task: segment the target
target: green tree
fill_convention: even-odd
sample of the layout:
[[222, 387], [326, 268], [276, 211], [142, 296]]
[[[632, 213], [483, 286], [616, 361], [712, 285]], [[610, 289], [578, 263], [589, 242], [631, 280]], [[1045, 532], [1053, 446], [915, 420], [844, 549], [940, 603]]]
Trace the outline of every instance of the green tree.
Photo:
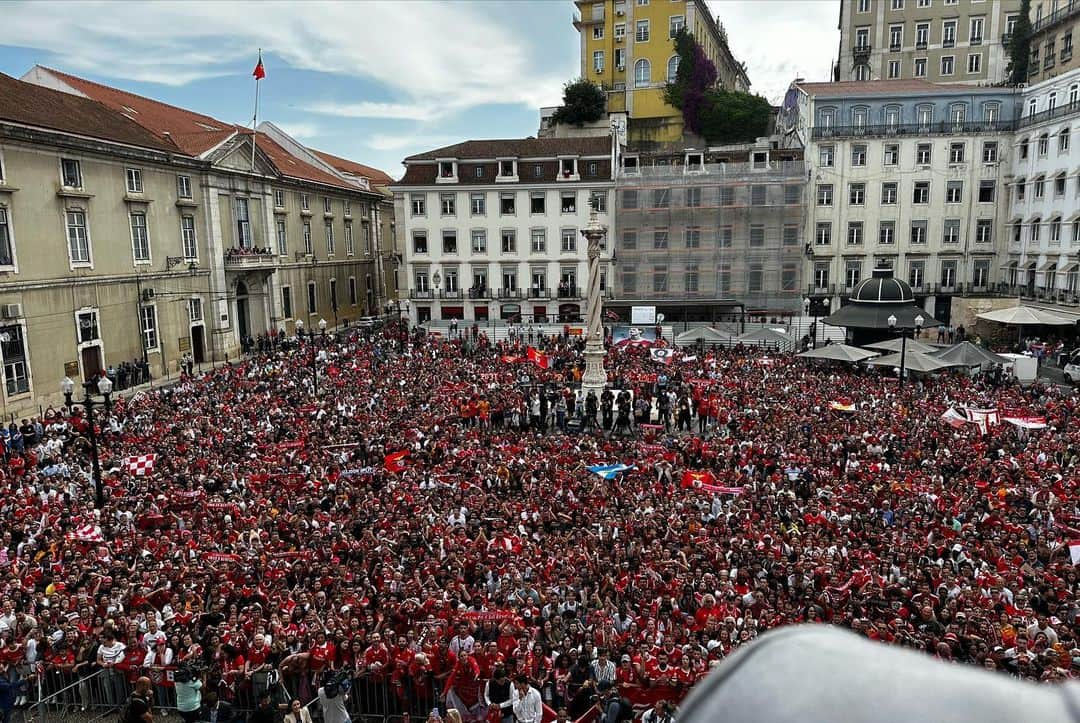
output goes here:
[[1014, 26], [1010, 40], [1009, 49], [1008, 81], [1011, 86], [1027, 82], [1031, 54], [1030, 43], [1031, 43], [1030, 0], [1021, 0], [1020, 11]]
[[594, 122], [602, 118], [606, 110], [606, 96], [602, 88], [595, 83], [582, 78], [564, 84], [563, 104], [553, 113], [552, 120], [554, 124], [571, 124], [579, 127], [585, 124]]
[[734, 143], [748, 142], [768, 134], [773, 110], [766, 98], [748, 93], [718, 89], [705, 94], [700, 121], [700, 132], [709, 142]]

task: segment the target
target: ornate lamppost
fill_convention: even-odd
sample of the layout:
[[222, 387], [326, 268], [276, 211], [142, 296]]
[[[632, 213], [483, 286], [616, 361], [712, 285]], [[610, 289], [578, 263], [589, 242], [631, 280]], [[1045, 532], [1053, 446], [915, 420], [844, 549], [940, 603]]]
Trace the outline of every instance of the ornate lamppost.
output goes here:
[[[83, 383], [84, 399], [77, 401], [72, 399], [75, 384], [68, 376], [61, 381], [61, 390], [64, 395], [66, 406], [71, 410], [76, 405], [82, 406], [86, 412], [86, 419], [88, 426], [88, 435], [91, 447], [92, 477], [95, 493], [95, 507], [101, 509], [104, 504], [104, 497], [96, 434], [94, 410], [98, 407], [104, 407], [107, 414], [111, 408], [111, 392], [114, 384], [108, 377], [103, 375], [95, 382], [89, 379]], [[94, 396], [95, 389], [103, 397], [103, 401], [98, 401]]]
[[606, 228], [599, 223], [598, 214], [594, 206], [591, 212], [588, 225], [580, 232], [587, 242], [588, 274], [586, 344], [584, 353], [585, 359], [585, 369], [582, 379], [582, 395], [586, 398], [591, 391], [598, 399], [607, 385], [607, 376], [603, 363], [605, 354], [602, 318], [602, 303], [600, 285], [600, 265], [601, 243], [606, 233]]

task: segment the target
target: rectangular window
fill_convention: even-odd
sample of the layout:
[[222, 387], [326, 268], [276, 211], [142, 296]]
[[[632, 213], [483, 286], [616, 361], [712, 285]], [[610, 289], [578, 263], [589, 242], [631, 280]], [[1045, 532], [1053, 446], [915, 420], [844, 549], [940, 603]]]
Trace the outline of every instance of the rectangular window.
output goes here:
[[442, 216], [454, 216], [456, 212], [455, 199], [454, 195], [450, 194], [440, 196], [441, 210]]
[[531, 249], [532, 253], [546, 253], [546, 231], [543, 229], [533, 229], [531, 232]]
[[920, 220], [916, 221], [912, 221], [910, 229], [911, 233], [910, 243], [913, 245], [923, 245], [927, 243], [927, 222], [924, 220]]
[[324, 214], [332, 214], [332, 200], [328, 197], [324, 197]]
[[307, 288], [307, 310], [309, 315], [316, 313], [317, 307], [317, 291], [316, 282], [309, 280]]
[[861, 245], [863, 242], [863, 222], [849, 222], [847, 240], [848, 245]]
[[426, 215], [426, 210], [425, 197], [422, 195], [413, 195], [411, 198], [411, 202], [412, 216], [422, 216]]
[[845, 268], [845, 283], [847, 288], [852, 288], [858, 285], [861, 278], [861, 261], [847, 261]]
[[355, 251], [354, 246], [353, 227], [351, 221], [346, 221], [344, 225], [344, 235], [345, 247], [347, 256], [353, 256]]
[[505, 193], [500, 196], [500, 215], [515, 215], [516, 211], [516, 195], [513, 193]]
[[962, 202], [962, 197], [963, 181], [947, 181], [946, 186], [946, 203], [953, 204], [957, 204]]
[[470, 200], [471, 210], [471, 214], [474, 216], [481, 216], [486, 214], [486, 202], [485, 195], [481, 193], [477, 194], [471, 194]]
[[895, 242], [895, 221], [882, 221], [879, 225], [879, 244], [886, 245], [893, 245]]
[[159, 344], [156, 309], [156, 305], [148, 305], [140, 306], [140, 316], [144, 350], [147, 351], [154, 351], [159, 348]]
[[306, 255], [312, 255], [313, 251], [312, 230], [310, 220], [304, 220], [302, 223], [302, 238], [304, 246], [304, 251]]
[[607, 213], [607, 193], [604, 191], [594, 191], [590, 193], [590, 207], [600, 213]]
[[336, 285], [336, 279], [329, 279], [329, 296], [331, 308], [335, 310], [338, 308], [337, 302]]
[[699, 269], [697, 264], [688, 264], [685, 273], [685, 291], [689, 293], [696, 293], [700, 290], [699, 285]]
[[792, 224], [784, 224], [782, 231], [782, 242], [784, 246], [796, 246], [799, 242], [799, 226]]
[[913, 76], [916, 78], [924, 78], [927, 74], [927, 58], [915, 58], [913, 66]]
[[965, 143], [961, 142], [950, 143], [949, 160], [949, 164], [960, 164], [964, 162], [965, 158]]
[[695, 226], [685, 228], [685, 244], [688, 249], [695, 249], [700, 247], [700, 239], [701, 233], [699, 227]]
[[130, 168], [126, 168], [126, 187], [128, 193], [139, 194], [143, 194], [143, 184], [142, 173], [140, 169]]
[[883, 164], [887, 166], [898, 165], [899, 149], [899, 144], [884, 144], [884, 153]]
[[654, 268], [653, 277], [653, 292], [658, 293], [666, 293], [668, 290], [668, 270], [666, 266], [658, 266]]
[[516, 232], [513, 230], [503, 230], [501, 233], [501, 253], [508, 254], [516, 253]]
[[668, 208], [670, 205], [670, 188], [660, 188], [658, 189], [654, 189], [652, 195], [652, 208]]
[[442, 238], [443, 254], [457, 254], [457, 244], [456, 231], [448, 230], [442, 231]]
[[235, 208], [235, 218], [237, 235], [236, 239], [238, 248], [249, 249], [252, 245], [252, 238], [249, 217], [248, 198], [236, 198], [234, 206]]
[[991, 243], [993, 239], [993, 219], [978, 219], [976, 229], [976, 243]]
[[291, 287], [285, 286], [281, 288], [282, 311], [284, 319], [288, 319], [293, 317], [293, 313], [291, 291]]
[[[615, 68], [618, 70], [625, 70], [625, 62], [626, 52], [625, 48], [615, 48], [614, 53], [614, 58]], [[623, 40], [625, 36], [625, 25], [616, 26], [616, 37], [617, 41]], [[620, 28], [622, 31], [620, 34]]]
[[328, 255], [334, 255], [336, 248], [333, 225], [332, 221], [328, 220], [324, 223], [326, 247]]
[[189, 176], [183, 175], [177, 175], [177, 193], [179, 198], [184, 199], [190, 199], [193, 197], [192, 192], [191, 180]]
[[487, 254], [486, 234], [486, 230], [473, 230], [471, 233], [471, 243], [472, 253], [477, 254]]
[[428, 245], [426, 232], [414, 231], [413, 234], [413, 252], [416, 254], [428, 254]]
[[759, 293], [763, 291], [764, 283], [764, 269], [762, 264], [750, 264], [747, 282], [747, 290], [751, 293]]
[[818, 289], [824, 289], [828, 287], [830, 274], [829, 273], [829, 266], [825, 263], [814, 264], [813, 279], [814, 287]]
[[718, 229], [717, 243], [720, 248], [730, 248], [733, 243], [733, 228], [730, 226], [723, 226]]
[[574, 192], [563, 192], [561, 195], [561, 212], [564, 214], [572, 214], [577, 212], [576, 204], [577, 200], [577, 194]]
[[832, 184], [820, 184], [817, 188], [817, 206], [832, 206], [833, 188]]
[[901, 75], [901, 61], [897, 60], [891, 60], [888, 62], [887, 75], [888, 79], [898, 79]]
[[80, 210], [66, 211], [66, 219], [69, 259], [71, 263], [90, 264], [90, 245], [85, 212]]
[[826, 246], [831, 244], [831, 222], [819, 222], [816, 224], [815, 235], [815, 243], [819, 246]]
[[978, 203], [992, 203], [995, 199], [996, 183], [992, 180], [985, 180], [980, 182], [978, 197]]
[[350, 306], [356, 306], [358, 302], [357, 284], [355, 277], [349, 277], [348, 282], [348, 286], [349, 302]]
[[985, 141], [983, 144], [983, 163], [993, 163], [997, 162], [998, 156], [998, 145], [996, 141]]
[[638, 20], [635, 24], [635, 38], [636, 42], [648, 42], [650, 37], [650, 24], [649, 20]]
[[897, 202], [898, 184], [895, 182], [882, 183], [881, 192], [881, 205], [895, 205]]
[[916, 147], [916, 165], [928, 165], [931, 163], [932, 153], [932, 144], [926, 143], [919, 143]]
[[287, 231], [285, 219], [278, 219], [276, 222], [276, 231], [277, 249], [279, 255], [287, 255]]
[[14, 261], [12, 238], [8, 209], [0, 205], [0, 266], [12, 266]]
[[636, 190], [624, 190], [621, 197], [622, 199], [622, 208], [627, 209], [638, 209], [638, 195]]
[[892, 25], [889, 29], [889, 50], [894, 52], [902, 50], [903, 32], [904, 25], [900, 25]]
[[862, 144], [852, 145], [851, 165], [856, 167], [865, 166], [866, 164], [867, 150], [867, 146]]
[[593, 51], [593, 69], [595, 73], [600, 74], [604, 72], [604, 51]]
[[957, 261], [953, 260], [944, 260], [941, 265], [941, 286], [948, 288], [955, 287], [956, 281]]
[[943, 226], [943, 243], [949, 245], [955, 245], [960, 243], [960, 219], [945, 219]]
[[908, 284], [914, 289], [919, 289], [923, 286], [925, 273], [925, 261], [910, 261]]
[[681, 30], [686, 26], [685, 19], [686, 18], [682, 15], [669, 16], [669, 38], [675, 38], [679, 32]]
[[26, 347], [21, 323], [0, 327], [0, 355], [3, 359], [5, 388], [8, 397], [30, 392], [29, 368], [26, 361]]
[[833, 167], [835, 150], [834, 146], [830, 145], [824, 145], [819, 147], [819, 165], [822, 167]]
[[865, 204], [865, 183], [851, 183], [849, 186], [849, 204], [852, 205], [861, 206]]
[[136, 263], [145, 263], [150, 261], [150, 243], [148, 233], [146, 215], [140, 212], [134, 212], [129, 214], [130, 226], [134, 259]]
[[784, 201], [786, 205], [797, 205], [801, 200], [801, 186], [792, 184], [784, 185]]
[[702, 191], [700, 187], [692, 187], [686, 189], [686, 193], [685, 200], [686, 206], [691, 208], [700, 207], [702, 202]]
[[351, 201], [347, 200], [343, 200], [343, 215], [346, 217], [351, 217], [352, 213], [351, 208]]
[[947, 20], [943, 22], [942, 41], [942, 45], [946, 48], [955, 46], [956, 38], [957, 24], [957, 20]]
[[655, 229], [653, 236], [654, 236], [653, 249], [659, 250], [668, 249], [668, 233], [667, 229]]
[[753, 205], [760, 206], [767, 205], [767, 193], [766, 186], [762, 185], [751, 185], [751, 204]]
[[928, 44], [929, 32], [929, 23], [918, 23], [916, 26], [916, 49], [926, 49]]
[[300, 193], [301, 210], [310, 210], [310, 198], [309, 194], [305, 193]]
[[914, 183], [913, 190], [912, 202], [916, 204], [925, 204], [929, 203], [930, 191], [930, 182], [926, 181], [918, 181]]
[[977, 288], [985, 288], [989, 284], [990, 263], [990, 259], [976, 259], [973, 263], [972, 284]]
[[81, 166], [80, 161], [72, 159], [61, 159], [61, 172], [62, 186], [69, 188], [82, 188]]
[[749, 231], [749, 245], [752, 247], [763, 247], [765, 244], [765, 225], [755, 224], [750, 226]]
[[719, 204], [722, 206], [731, 206], [735, 205], [735, 188], [729, 186], [719, 187]]
[[968, 74], [977, 74], [981, 72], [981, 53], [967, 54], [967, 70]]
[[534, 215], [540, 215], [545, 213], [545, 195], [541, 193], [539, 194], [533, 194], [530, 198], [530, 213]]

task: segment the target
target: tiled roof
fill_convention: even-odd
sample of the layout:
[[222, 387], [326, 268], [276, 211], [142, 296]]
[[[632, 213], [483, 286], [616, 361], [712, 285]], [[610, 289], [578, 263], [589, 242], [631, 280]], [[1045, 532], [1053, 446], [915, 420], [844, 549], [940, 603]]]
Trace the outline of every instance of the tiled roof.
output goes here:
[[342, 172], [367, 178], [374, 185], [387, 185], [394, 182], [393, 178], [383, 171], [314, 149], [309, 149], [313, 153], [327, 163]]
[[[357, 186], [348, 182], [341, 178], [303, 161], [292, 154], [264, 133], [258, 133], [256, 142], [259, 149], [268, 156], [277, 169], [284, 175], [291, 178], [323, 184], [356, 191], [363, 190]], [[240, 133], [251, 134], [250, 129], [241, 129]]]
[[404, 161], [427, 161], [442, 158], [475, 159], [491, 159], [499, 157], [532, 158], [552, 158], [561, 155], [598, 156], [609, 155], [611, 146], [609, 136], [594, 136], [575, 138], [536, 138], [489, 140], [471, 140], [408, 157]]
[[46, 68], [45, 71], [86, 96], [101, 103], [126, 116], [161, 138], [169, 138], [176, 147], [188, 154], [197, 156], [213, 148], [231, 136], [237, 130], [233, 124], [225, 123], [211, 117], [51, 69]]
[[798, 87], [811, 96], [824, 97], [858, 95], [886, 95], [891, 94], [965, 92], [970, 93], [990, 91], [999, 91], [1003, 89], [990, 88], [954, 83], [950, 84], [936, 83], [918, 79], [901, 79], [897, 80], [819, 82], [798, 83]]
[[[555, 160], [521, 160], [518, 169], [519, 185], [530, 185], [556, 183], [560, 178], [559, 162]], [[458, 164], [458, 180], [456, 185], [465, 186], [490, 185], [496, 182], [498, 167], [496, 162], [463, 162]], [[438, 167], [435, 163], [414, 163], [408, 165], [404, 177], [394, 186], [424, 186], [436, 184]], [[590, 175], [584, 161], [579, 163], [579, 183], [593, 183], [611, 180], [610, 158], [599, 158], [595, 160], [597, 166], [595, 175]], [[499, 185], [511, 187], [515, 184], [500, 182]], [[539, 176], [534, 170], [537, 164], [541, 168]], [[478, 167], [482, 169], [481, 175], [477, 178], [476, 171]]]
[[34, 127], [54, 130], [161, 151], [175, 153], [177, 149], [159, 139], [140, 125], [114, 112], [101, 103], [22, 81], [0, 73], [0, 120]]

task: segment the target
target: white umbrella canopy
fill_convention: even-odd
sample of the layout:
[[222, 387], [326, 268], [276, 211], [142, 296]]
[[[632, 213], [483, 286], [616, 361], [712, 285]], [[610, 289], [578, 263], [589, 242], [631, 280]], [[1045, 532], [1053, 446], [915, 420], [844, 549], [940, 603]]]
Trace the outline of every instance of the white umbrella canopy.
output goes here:
[[1059, 326], [1072, 325], [1076, 322], [1072, 319], [1040, 308], [1024, 306], [1013, 307], [977, 314], [977, 318], [1009, 325], [1055, 325]]
[[688, 344], [700, 341], [708, 343], [727, 343], [730, 337], [726, 334], [718, 330], [711, 327], [698, 327], [683, 332], [677, 335], [675, 339], [677, 344]]
[[[909, 349], [904, 357], [904, 368], [908, 371], [928, 373], [941, 370], [951, 365], [938, 360], [924, 353], [913, 351]], [[887, 366], [899, 368], [901, 364], [901, 354], [896, 353], [869, 360], [866, 364], [877, 366]]]
[[948, 348], [939, 350], [933, 354], [936, 359], [959, 366], [973, 367], [988, 364], [1004, 364], [1008, 360], [980, 346], [965, 341]]
[[[903, 340], [900, 338], [889, 339], [884, 341], [866, 345], [867, 348], [883, 351], [900, 352], [903, 347]], [[908, 352], [917, 352], [927, 354], [938, 351], [938, 347], [928, 345], [913, 339], [909, 339], [906, 343], [906, 348]]]
[[774, 343], [784, 345], [794, 345], [794, 339], [783, 332], [771, 328], [765, 327], [760, 329], [742, 334], [737, 337], [739, 341], [746, 342], [759, 342]]
[[798, 354], [797, 356], [802, 358], [817, 359], [851, 362], [858, 362], [878, 355], [874, 352], [843, 344], [830, 344]]

